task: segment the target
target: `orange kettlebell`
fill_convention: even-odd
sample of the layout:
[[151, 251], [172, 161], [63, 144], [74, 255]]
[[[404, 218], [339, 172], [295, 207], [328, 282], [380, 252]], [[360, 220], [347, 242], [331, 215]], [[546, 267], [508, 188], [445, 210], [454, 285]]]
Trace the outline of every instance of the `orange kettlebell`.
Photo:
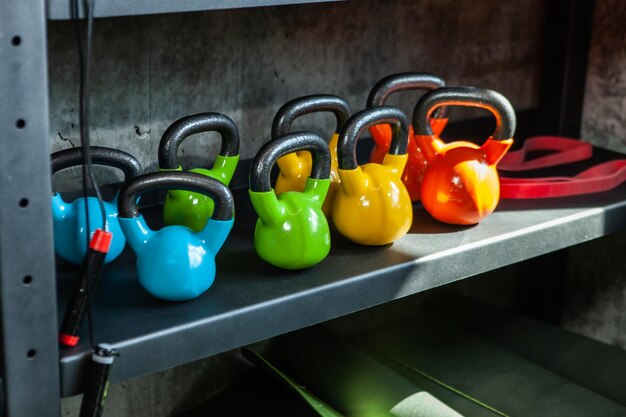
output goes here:
[[[367, 100], [367, 108], [383, 106], [388, 97], [397, 92], [412, 90], [432, 90], [445, 86], [444, 80], [432, 74], [421, 72], [411, 72], [390, 75], [380, 80], [372, 89]], [[406, 166], [402, 174], [402, 180], [408, 191], [413, 202], [420, 199], [420, 186], [423, 174], [426, 168], [427, 162], [413, 137], [413, 130], [411, 126], [409, 133], [408, 146], [407, 150], [408, 158]], [[391, 129], [388, 123], [369, 127], [369, 131], [375, 143], [370, 158], [370, 162], [381, 163], [389, 149], [391, 141]], [[439, 107], [430, 119], [431, 128], [437, 137], [447, 124], [447, 120], [445, 107]]]
[[[332, 202], [339, 182], [339, 177], [337, 173], [337, 149], [338, 135], [342, 126], [351, 115], [352, 110], [348, 102], [339, 96], [319, 94], [300, 97], [287, 102], [277, 111], [272, 124], [271, 140], [275, 140], [287, 134], [295, 119], [306, 114], [317, 112], [332, 112], [336, 119], [336, 128], [328, 144], [331, 157], [330, 187], [322, 208], [325, 215], [330, 220]], [[299, 151], [282, 156], [276, 161], [280, 171], [275, 186], [277, 196], [286, 191], [303, 191], [312, 168], [312, 159], [309, 151]]]
[[[428, 166], [424, 174], [421, 186], [421, 200], [427, 211], [436, 219], [446, 223], [464, 225], [477, 223], [494, 211], [499, 201], [500, 187], [496, 165], [512, 145], [516, 124], [516, 117], [511, 103], [501, 94], [492, 90], [469, 87], [443, 87], [425, 94], [418, 103], [413, 118], [413, 123], [416, 141], [427, 161]], [[482, 146], [466, 141], [458, 141], [446, 144], [435, 135], [429, 122], [431, 113], [441, 106], [465, 106], [482, 108], [490, 111], [496, 117], [496, 129]]]

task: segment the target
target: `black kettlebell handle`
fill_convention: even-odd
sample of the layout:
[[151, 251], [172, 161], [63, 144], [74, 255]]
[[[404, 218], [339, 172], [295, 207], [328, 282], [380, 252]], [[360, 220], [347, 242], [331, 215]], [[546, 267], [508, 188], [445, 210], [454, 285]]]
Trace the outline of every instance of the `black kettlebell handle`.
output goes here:
[[311, 132], [296, 132], [280, 136], [264, 144], [257, 153], [252, 163], [250, 173], [250, 189], [254, 192], [264, 192], [271, 191], [270, 173], [273, 166], [279, 158], [287, 154], [298, 151], [310, 151], [312, 155], [312, 167], [309, 177], [315, 179], [330, 179], [331, 159], [330, 152], [327, 144], [320, 136]]
[[178, 149], [182, 142], [189, 136], [199, 133], [216, 131], [220, 134], [222, 139], [220, 155], [225, 157], [232, 156], [237, 156], [239, 153], [239, 133], [236, 124], [228, 116], [218, 113], [201, 113], [193, 115], [186, 116], [179, 119], [169, 126], [163, 134], [159, 144], [158, 156], [159, 166], [162, 169], [177, 169], [179, 166], [177, 155]]
[[[378, 107], [383, 106], [387, 99], [393, 94], [401, 91], [418, 90], [433, 90], [445, 86], [445, 81], [441, 78], [433, 74], [424, 72], [408, 72], [404, 73], [393, 74], [386, 77], [377, 82], [370, 92], [367, 101], [366, 107]], [[434, 115], [437, 118], [445, 118], [448, 110], [444, 107], [440, 107]]]
[[342, 128], [339, 135], [338, 150], [338, 168], [344, 170], [352, 170], [358, 167], [356, 156], [356, 144], [358, 139], [365, 129], [375, 125], [386, 123], [390, 125], [392, 130], [391, 144], [388, 153], [395, 155], [403, 155], [407, 153], [408, 135], [408, 124], [406, 116], [402, 111], [394, 107], [385, 106], [377, 107], [367, 108], [353, 115]]
[[[127, 181], [142, 174], [142, 168], [138, 160], [130, 154], [116, 149], [96, 146], [90, 147], [91, 159], [94, 164], [113, 167], [122, 170]], [[77, 147], [56, 152], [51, 155], [51, 170], [52, 174], [67, 168], [77, 166], [82, 166], [84, 162], [83, 147]]]
[[118, 199], [118, 212], [120, 218], [135, 218], [139, 216], [139, 210], [137, 206], [138, 196], [150, 192], [174, 189], [200, 193], [209, 196], [214, 202], [214, 211], [210, 219], [219, 220], [229, 220], [233, 218], [234, 208], [233, 196], [228, 187], [217, 180], [204, 175], [190, 172], [173, 172], [150, 173], [135, 178], [125, 183], [120, 191]]
[[496, 118], [496, 127], [492, 135], [493, 140], [503, 140], [512, 138], [515, 132], [516, 126], [516, 116], [513, 108], [510, 102], [501, 94], [493, 90], [471, 87], [443, 87], [425, 94], [419, 101], [413, 116], [413, 121], [414, 131], [416, 135], [432, 135], [433, 132], [428, 121], [430, 114], [440, 106], [457, 106], [476, 107], [485, 109], [491, 112]]
[[288, 133], [291, 126], [295, 119], [306, 114], [317, 112], [331, 112], [335, 115], [337, 124], [336, 125], [335, 133], [338, 133], [341, 127], [352, 114], [351, 108], [347, 101], [340, 97], [335, 95], [310, 95], [291, 100], [283, 105], [277, 112], [273, 120], [271, 135], [272, 140]]

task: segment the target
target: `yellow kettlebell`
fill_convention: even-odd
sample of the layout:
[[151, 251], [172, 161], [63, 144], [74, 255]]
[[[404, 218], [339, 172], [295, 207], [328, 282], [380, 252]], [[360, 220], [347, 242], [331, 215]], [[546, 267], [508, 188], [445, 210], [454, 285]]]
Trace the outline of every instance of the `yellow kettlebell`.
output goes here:
[[[366, 109], [350, 117], [340, 131], [338, 143], [338, 173], [340, 181], [332, 206], [332, 217], [336, 228], [345, 237], [357, 243], [368, 245], [385, 245], [398, 239], [408, 232], [412, 223], [413, 214], [410, 196], [401, 179], [407, 160], [408, 125], [406, 117], [401, 110], [391, 107], [384, 106]], [[390, 147], [381, 164], [371, 163], [359, 166], [356, 159], [356, 141], [367, 128], [382, 123], [391, 124], [392, 136]]]
[[[272, 126], [271, 141], [288, 133], [291, 126], [295, 119], [306, 114], [317, 112], [331, 112], [336, 116], [337, 126], [328, 144], [331, 156], [331, 184], [322, 209], [325, 215], [330, 219], [332, 201], [340, 179], [337, 174], [337, 150], [338, 132], [351, 114], [350, 105], [343, 98], [333, 95], [310, 95], [291, 100], [284, 104], [275, 115]], [[286, 191], [303, 191], [307, 180], [311, 172], [312, 161], [310, 151], [298, 151], [284, 156], [278, 159], [277, 163], [280, 172], [274, 188], [277, 196]]]

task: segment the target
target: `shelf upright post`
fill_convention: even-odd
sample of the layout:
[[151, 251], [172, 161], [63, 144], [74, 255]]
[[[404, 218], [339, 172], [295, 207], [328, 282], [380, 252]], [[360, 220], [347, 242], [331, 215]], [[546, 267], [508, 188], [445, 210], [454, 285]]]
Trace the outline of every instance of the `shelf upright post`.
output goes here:
[[[544, 40], [543, 67], [539, 107], [541, 120], [538, 134], [550, 134], [573, 137], [579, 137], [581, 124], [589, 50], [592, 32], [592, 20], [595, 0], [563, 0], [546, 2], [546, 18]], [[543, 256], [523, 263], [521, 269], [525, 278], [518, 289], [516, 302], [516, 310], [530, 316], [556, 325], [560, 325], [566, 279], [564, 269], [568, 255], [568, 251], [559, 251], [547, 256]]]
[[541, 91], [539, 100], [541, 121], [541, 134], [554, 134], [564, 136], [579, 137], [581, 124], [588, 60], [589, 49], [592, 32], [592, 20], [595, 0], [562, 0], [546, 2], [546, 19], [544, 39], [543, 68], [540, 87]]
[[46, 21], [46, 0], [2, 0], [0, 4], [0, 192], [3, 200], [0, 206], [0, 374], [2, 380], [3, 409], [0, 414], [9, 417], [60, 417], [60, 387], [57, 333], [55, 276], [50, 200], [51, 190], [49, 154], [48, 87]]

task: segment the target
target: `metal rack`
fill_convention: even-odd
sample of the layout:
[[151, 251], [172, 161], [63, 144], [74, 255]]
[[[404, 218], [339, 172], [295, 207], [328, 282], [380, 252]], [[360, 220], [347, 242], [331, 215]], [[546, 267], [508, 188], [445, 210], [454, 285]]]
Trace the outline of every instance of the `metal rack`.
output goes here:
[[3, 95], [0, 105], [0, 188], [5, 197], [5, 202], [0, 209], [0, 273], [2, 337], [2, 377], [5, 411], [8, 416], [60, 415], [58, 356], [56, 322], [55, 267], [53, 254], [50, 195], [48, 128], [48, 100], [45, 5], [43, 1], [4, 1], [0, 6], [0, 87]]
[[[156, 371], [319, 322], [598, 237], [625, 227], [626, 191], [623, 187], [588, 199], [572, 199], [566, 208], [508, 203], [477, 228], [440, 230], [444, 227], [417, 216], [417, 235], [410, 234], [391, 248], [373, 250], [359, 248], [338, 238], [329, 260], [313, 270], [289, 274], [258, 264], [243, 271], [236, 261], [238, 255], [251, 253], [249, 233], [253, 218], [250, 213], [239, 216], [239, 233], [234, 234], [218, 260], [222, 273], [213, 289], [198, 301], [177, 305], [160, 303], [142, 294], [133, 278], [133, 258], [127, 255], [111, 272], [98, 296], [104, 317], [115, 316], [96, 324], [105, 332], [116, 329], [114, 342], [122, 354], [112, 379], [119, 380]], [[0, 6], [0, 90], [5, 95], [0, 103], [0, 189], [5, 197], [0, 209], [0, 299], [2, 327], [1, 369], [5, 416], [60, 416], [60, 396], [79, 392], [78, 379], [88, 351], [83, 345], [63, 352], [60, 367], [57, 343], [57, 319], [56, 270], [53, 254], [49, 195], [50, 191], [46, 43], [46, 19], [69, 18], [68, 3], [60, 0], [30, 1], [6, 0]], [[532, 118], [536, 132], [577, 136], [584, 89], [586, 50], [589, 41], [592, 1], [549, 2], [541, 103]], [[112, 16], [318, 2], [282, 0], [199, 0], [186, 2], [147, 0], [137, 2], [103, 1], [95, 16]], [[182, 337], [190, 337], [195, 343], [181, 350], [176, 343]], [[61, 305], [65, 297], [63, 268], [59, 269]], [[161, 316], [157, 326], [146, 320], [146, 314]], [[128, 325], [120, 332], [119, 321], [125, 319]]]

